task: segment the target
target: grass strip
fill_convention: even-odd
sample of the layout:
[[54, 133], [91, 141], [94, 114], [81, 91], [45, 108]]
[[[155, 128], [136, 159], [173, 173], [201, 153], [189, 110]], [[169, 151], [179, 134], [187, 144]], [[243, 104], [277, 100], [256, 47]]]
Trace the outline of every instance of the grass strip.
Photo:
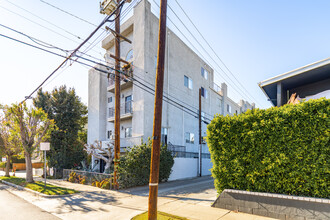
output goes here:
[[[157, 212], [157, 220], [188, 220], [187, 218], [181, 217], [166, 213], [162, 212]], [[141, 214], [140, 214], [132, 218], [131, 220], [147, 220], [148, 218], [148, 212], [146, 212]]]
[[25, 179], [23, 178], [15, 177], [11, 176], [13, 177], [0, 177], [0, 180], [3, 180], [14, 184], [17, 185], [42, 193], [46, 195], [64, 195], [69, 194], [78, 193], [78, 191], [71, 189], [61, 187], [50, 184], [46, 184], [46, 189], [44, 182], [38, 181], [33, 182], [35, 183], [27, 183]]

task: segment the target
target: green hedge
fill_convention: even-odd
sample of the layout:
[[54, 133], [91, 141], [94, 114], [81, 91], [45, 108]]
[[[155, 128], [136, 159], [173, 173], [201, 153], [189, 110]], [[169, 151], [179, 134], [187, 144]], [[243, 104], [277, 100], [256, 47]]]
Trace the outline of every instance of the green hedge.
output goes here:
[[[125, 188], [137, 186], [145, 185], [149, 183], [150, 171], [151, 151], [152, 145], [152, 141], [150, 140], [146, 143], [142, 143], [141, 145], [133, 147], [127, 151], [125, 155], [121, 156], [120, 161], [118, 168], [119, 176], [118, 180], [120, 188]], [[160, 159], [159, 182], [163, 181], [167, 181], [171, 173], [174, 162], [174, 158], [169, 150], [167, 150], [167, 146], [161, 146]]]
[[21, 155], [14, 155], [13, 157], [12, 155], [11, 162], [14, 163], [25, 163], [25, 157]]
[[215, 179], [215, 186], [219, 194], [225, 189], [234, 189], [295, 195], [330, 198], [330, 119], [330, 100], [325, 98], [301, 103], [297, 105], [287, 105], [280, 107], [275, 107], [264, 110], [257, 109], [248, 111], [243, 114], [230, 117], [217, 115], [208, 126], [207, 135], [207, 140], [213, 163], [212, 174]]

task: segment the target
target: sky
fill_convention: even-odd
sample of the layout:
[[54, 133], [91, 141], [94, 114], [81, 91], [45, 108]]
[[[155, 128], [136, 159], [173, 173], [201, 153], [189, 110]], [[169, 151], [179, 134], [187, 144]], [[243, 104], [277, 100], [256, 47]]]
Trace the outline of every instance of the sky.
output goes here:
[[[330, 1], [326, 0], [313, 1], [307, 0], [211, 0], [207, 1], [187, 0], [168, 0], [168, 26], [190, 47], [206, 59], [207, 63], [215, 69], [215, 81], [219, 85], [223, 82], [228, 83], [228, 96], [237, 102], [242, 98], [251, 102], [255, 102], [258, 108], [269, 108], [271, 104], [258, 86], [258, 82], [329, 57], [330, 45], [330, 31], [328, 27], [330, 19]], [[74, 50], [95, 28], [92, 24], [98, 24], [106, 17], [99, 13], [99, 1], [85, 0], [0, 0], [0, 25], [4, 25], [19, 31], [50, 44], [68, 50]], [[21, 101], [37, 87], [64, 59], [27, 46], [0, 36], [0, 104], [9, 104]], [[88, 101], [88, 68], [76, 63], [68, 63], [44, 84], [43, 90], [51, 91], [55, 87], [63, 85], [75, 88], [77, 94], [86, 105]], [[94, 47], [87, 49], [87, 54], [103, 60], [104, 51], [101, 47], [101, 40], [108, 34], [100, 29], [90, 41]], [[36, 45], [33, 41], [26, 37], [0, 26], [0, 34], [9, 36]], [[149, 0], [154, 14], [159, 15], [159, 0]], [[180, 8], [178, 2], [203, 36], [198, 33]], [[123, 22], [132, 14], [132, 10], [124, 10], [131, 4], [126, 4], [123, 10], [127, 15], [123, 18]], [[68, 15], [58, 9], [64, 10], [80, 18]], [[59, 8], [50, 7], [47, 2]], [[62, 51], [52, 50], [64, 55]], [[86, 44], [83, 51], [91, 44]], [[180, 18], [184, 26], [176, 16]], [[173, 25], [172, 20], [178, 28]]]

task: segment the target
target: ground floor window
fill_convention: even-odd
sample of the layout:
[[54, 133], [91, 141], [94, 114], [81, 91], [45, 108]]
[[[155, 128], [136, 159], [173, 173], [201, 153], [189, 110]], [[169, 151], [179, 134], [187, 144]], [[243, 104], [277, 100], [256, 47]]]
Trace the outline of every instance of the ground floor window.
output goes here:
[[194, 143], [194, 133], [187, 132], [186, 131], [185, 136], [186, 143]]

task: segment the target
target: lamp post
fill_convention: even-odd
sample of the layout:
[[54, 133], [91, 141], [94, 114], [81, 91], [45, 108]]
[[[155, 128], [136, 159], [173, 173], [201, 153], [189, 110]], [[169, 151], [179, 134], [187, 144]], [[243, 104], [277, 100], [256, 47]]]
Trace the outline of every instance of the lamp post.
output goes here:
[[40, 150], [44, 151], [44, 175], [45, 189], [46, 187], [46, 175], [47, 177], [46, 168], [46, 151], [50, 150], [50, 143], [48, 142], [41, 142], [40, 145]]

